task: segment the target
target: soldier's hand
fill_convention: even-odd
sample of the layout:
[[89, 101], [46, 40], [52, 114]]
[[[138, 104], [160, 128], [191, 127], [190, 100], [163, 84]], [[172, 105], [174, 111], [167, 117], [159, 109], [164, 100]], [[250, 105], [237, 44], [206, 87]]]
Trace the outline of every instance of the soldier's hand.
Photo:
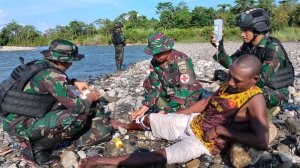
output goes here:
[[211, 38], [210, 42], [215, 48], [216, 46], [216, 41], [214, 31], [212, 31], [211, 34]]
[[223, 70], [219, 69], [218, 69], [214, 71], [214, 79], [212, 80], [217, 81], [218, 80], [222, 82], [227, 81], [229, 77], [229, 74]]
[[[216, 41], [214, 32], [212, 30], [210, 43], [215, 47], [217, 47], [217, 44], [216, 46], [217, 42], [218, 41]], [[223, 34], [222, 33], [222, 38], [219, 42], [219, 51], [222, 50], [224, 50], [223, 38]]]
[[93, 90], [88, 94], [87, 93], [87, 98], [90, 103], [92, 103], [99, 100], [101, 96], [99, 91]]
[[130, 119], [131, 117], [131, 121], [133, 121], [141, 117], [146, 113], [149, 108], [147, 106], [143, 106], [143, 107], [136, 111], [135, 111], [132, 113]]
[[82, 93], [83, 93], [84, 90], [90, 90], [90, 89], [87, 83], [85, 82], [76, 81], [75, 83], [74, 81], [74, 84], [81, 94]]

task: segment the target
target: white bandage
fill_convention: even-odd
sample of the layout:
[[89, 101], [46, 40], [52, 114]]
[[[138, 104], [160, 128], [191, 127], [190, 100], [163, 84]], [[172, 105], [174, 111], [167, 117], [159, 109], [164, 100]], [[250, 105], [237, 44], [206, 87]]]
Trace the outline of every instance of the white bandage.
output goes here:
[[144, 128], [147, 130], [150, 130], [150, 127], [145, 126], [143, 122], [145, 118], [146, 115], [145, 115], [141, 117], [136, 120], [136, 123], [140, 123], [143, 127]]

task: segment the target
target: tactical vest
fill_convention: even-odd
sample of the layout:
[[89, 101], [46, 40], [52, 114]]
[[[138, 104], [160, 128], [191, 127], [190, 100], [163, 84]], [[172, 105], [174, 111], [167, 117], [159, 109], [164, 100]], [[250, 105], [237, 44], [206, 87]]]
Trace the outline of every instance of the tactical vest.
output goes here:
[[268, 40], [270, 39], [271, 42], [275, 42], [280, 46], [284, 53], [285, 57], [285, 67], [276, 71], [272, 78], [271, 79], [268, 84], [268, 86], [276, 89], [285, 87], [293, 85], [295, 77], [294, 68], [288, 57], [288, 55], [279, 40], [273, 37], [270, 37]]
[[[278, 39], [277, 39], [273, 37], [268, 37], [266, 45], [267, 46], [273, 42], [274, 42], [279, 45], [282, 50], [284, 53], [285, 60], [283, 68], [278, 69], [273, 75], [269, 82], [268, 82], [267, 86], [272, 88], [274, 89], [278, 89], [286, 87], [291, 86], [293, 85], [295, 76], [294, 72], [294, 68], [288, 57], [288, 55], [284, 48]], [[263, 60], [260, 57], [263, 57], [266, 51], [266, 47], [259, 51], [258, 50], [258, 55], [260, 59]]]
[[10, 113], [18, 114], [30, 117], [39, 118], [43, 117], [47, 112], [51, 110], [52, 107], [57, 99], [50, 94], [31, 94], [23, 92], [24, 88], [28, 82], [34, 75], [43, 70], [51, 68], [56, 69], [64, 73], [60, 70], [52, 66], [47, 62], [39, 63], [35, 64], [36, 61], [32, 61], [26, 64], [20, 65], [14, 69], [9, 78], [3, 81], [0, 85], [0, 115], [4, 116]]
[[125, 42], [125, 38], [123, 36], [121, 31], [114, 31], [113, 34], [113, 43], [114, 45], [123, 44]]

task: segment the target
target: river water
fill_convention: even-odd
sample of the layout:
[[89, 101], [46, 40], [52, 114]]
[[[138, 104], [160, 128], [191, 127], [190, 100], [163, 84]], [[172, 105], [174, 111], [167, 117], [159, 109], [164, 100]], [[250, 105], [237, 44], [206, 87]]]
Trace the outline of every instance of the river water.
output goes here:
[[[70, 78], [76, 78], [82, 80], [94, 79], [102, 76], [108, 74], [116, 73], [116, 68], [114, 56], [114, 46], [79, 46], [79, 53], [85, 54], [85, 58], [80, 61], [72, 63], [74, 64], [66, 72]], [[41, 59], [44, 57], [40, 52], [48, 47], [39, 47], [35, 50], [25, 51], [0, 51], [0, 82], [8, 78], [13, 69], [20, 64], [19, 57], [21, 56], [25, 59], [25, 63], [37, 59]], [[143, 45], [138, 45], [134, 46], [126, 46], [125, 49], [123, 68], [123, 70], [131, 64], [150, 58], [148, 55], [144, 54], [143, 50], [145, 46]]]

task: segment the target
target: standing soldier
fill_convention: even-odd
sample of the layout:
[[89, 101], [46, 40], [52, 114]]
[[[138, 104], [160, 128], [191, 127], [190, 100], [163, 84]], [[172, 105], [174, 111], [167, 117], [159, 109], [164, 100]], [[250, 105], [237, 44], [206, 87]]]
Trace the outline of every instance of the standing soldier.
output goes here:
[[[258, 86], [263, 90], [263, 93], [267, 103], [269, 119], [271, 118], [272, 114], [279, 104], [288, 100], [289, 96], [288, 86], [293, 85], [294, 77], [294, 70], [292, 65], [285, 50], [279, 40], [273, 37], [269, 37], [269, 31], [271, 26], [270, 21], [269, 15], [266, 10], [259, 8], [256, 8], [245, 11], [237, 17], [236, 25], [240, 27], [241, 32], [241, 36], [244, 42], [240, 49], [236, 51], [233, 55], [229, 56], [225, 51], [223, 43], [223, 38], [220, 42], [218, 54], [214, 55], [214, 59], [226, 68], [229, 68], [234, 60], [244, 54], [251, 54], [255, 56], [260, 59], [263, 64], [260, 72], [259, 79], [256, 84]], [[220, 70], [215, 71], [215, 78], [226, 78], [227, 74]], [[216, 42], [212, 35], [212, 39], [211, 41], [212, 45], [216, 46]]]
[[172, 113], [178, 110], [187, 108], [198, 100], [202, 91], [202, 87], [199, 81], [196, 80], [196, 76], [194, 70], [192, 60], [185, 54], [174, 49], [173, 48], [174, 44], [174, 40], [166, 37], [164, 33], [155, 32], [148, 36], [148, 46], [144, 50], [145, 53], [149, 55], [153, 55], [150, 67], [150, 74], [144, 82], [145, 98], [143, 102], [143, 106], [132, 114], [132, 121], [142, 116], [147, 112], [150, 107], [155, 107], [167, 113]]
[[122, 26], [123, 28], [123, 24], [121, 22], [117, 22], [114, 27], [114, 28], [112, 36], [112, 43], [114, 44], [115, 50], [115, 55], [117, 70], [118, 73], [121, 73], [122, 69], [122, 65], [124, 56], [124, 47], [126, 46], [125, 37], [121, 29]]
[[[51, 155], [53, 148], [63, 140], [79, 136], [79, 139], [74, 141], [74, 145], [78, 147], [85, 145], [89, 145], [104, 140], [109, 140], [111, 127], [108, 126], [108, 122], [101, 112], [96, 102], [100, 99], [100, 93], [94, 89], [84, 98], [78, 98], [66, 85], [73, 84], [81, 91], [89, 89], [86, 83], [77, 81], [75, 79], [69, 80], [67, 76], [64, 72], [71, 66], [73, 61], [78, 61], [85, 57], [78, 53], [78, 49], [76, 45], [66, 40], [57, 39], [52, 41], [48, 49], [41, 52], [45, 57], [44, 59], [22, 65], [16, 68], [8, 79], [3, 82], [0, 86], [0, 104], [1, 102], [0, 114], [4, 115], [3, 128], [14, 140], [22, 143], [22, 157], [27, 160], [35, 162], [39, 165], [51, 165], [59, 161], [59, 156]], [[81, 136], [77, 133], [84, 131], [86, 132]]]

